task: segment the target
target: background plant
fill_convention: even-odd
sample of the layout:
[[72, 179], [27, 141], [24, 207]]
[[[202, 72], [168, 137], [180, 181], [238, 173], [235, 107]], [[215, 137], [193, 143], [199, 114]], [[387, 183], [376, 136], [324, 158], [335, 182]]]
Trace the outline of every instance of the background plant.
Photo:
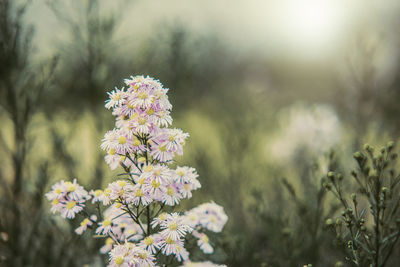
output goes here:
[[335, 224], [331, 219], [327, 222], [335, 232], [339, 242], [347, 246], [349, 254], [348, 259], [358, 266], [386, 266], [390, 261], [397, 244], [400, 235], [399, 230], [399, 207], [400, 203], [399, 194], [399, 176], [396, 166], [397, 153], [394, 152], [394, 142], [389, 142], [386, 147], [382, 147], [376, 154], [373, 147], [367, 144], [364, 146], [365, 152], [354, 152], [354, 157], [357, 163], [358, 169], [351, 172], [352, 177], [357, 183], [357, 193], [352, 193], [349, 200], [346, 196], [346, 191], [343, 187], [342, 182], [344, 178], [341, 173], [329, 172], [327, 175], [329, 182], [326, 186], [335, 196], [341, 203], [343, 208], [342, 217], [337, 219]]

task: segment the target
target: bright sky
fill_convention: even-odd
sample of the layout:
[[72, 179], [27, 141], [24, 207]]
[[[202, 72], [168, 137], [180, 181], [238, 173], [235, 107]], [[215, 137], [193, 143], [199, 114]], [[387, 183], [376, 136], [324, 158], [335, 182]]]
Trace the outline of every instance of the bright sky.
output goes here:
[[[156, 26], [166, 22], [181, 22], [193, 31], [201, 33], [214, 32], [224, 39], [227, 45], [241, 52], [256, 51], [262, 56], [271, 57], [290, 57], [305, 60], [326, 60], [336, 57], [343, 47], [349, 44], [354, 36], [365, 27], [372, 28], [378, 32], [386, 29], [387, 25], [393, 25], [393, 21], [397, 18], [400, 8], [400, 1], [393, 0], [381, 1], [373, 0], [369, 1], [353, 0], [245, 0], [210, 0], [194, 1], [168, 0], [108, 1], [102, 0], [102, 4], [107, 6], [107, 10], [113, 10], [121, 14], [122, 22], [119, 35], [146, 37], [151, 34]], [[54, 16], [43, 4], [44, 0], [37, 0], [30, 11], [31, 16], [38, 27], [39, 44], [50, 45], [54, 39], [62, 39], [63, 29]], [[69, 1], [72, 12], [82, 0]], [[51, 27], [59, 27], [55, 31]]]

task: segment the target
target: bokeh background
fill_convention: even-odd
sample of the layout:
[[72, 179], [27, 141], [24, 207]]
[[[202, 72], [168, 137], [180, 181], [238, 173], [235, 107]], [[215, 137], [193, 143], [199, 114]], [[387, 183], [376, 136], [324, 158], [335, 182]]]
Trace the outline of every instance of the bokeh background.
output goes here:
[[[49, 213], [49, 206], [43, 195], [56, 180], [77, 178], [88, 188], [98, 188], [107, 184], [117, 172], [110, 171], [103, 160], [104, 155], [99, 146], [104, 132], [113, 127], [113, 116], [103, 107], [109, 90], [123, 86], [123, 79], [133, 75], [148, 75], [158, 79], [168, 88], [173, 110], [174, 125], [191, 134], [179, 163], [195, 167], [199, 173], [202, 189], [194, 193], [193, 198], [182, 203], [183, 207], [192, 207], [200, 203], [212, 200], [225, 207], [229, 220], [223, 233], [212, 240], [217, 252], [205, 259], [231, 266], [300, 266], [311, 263], [315, 266], [334, 266], [339, 260], [344, 261], [343, 251], [334, 244], [332, 235], [323, 228], [324, 221], [337, 213], [337, 203], [321, 189], [321, 179], [330, 168], [338, 168], [348, 173], [353, 164], [351, 156], [365, 142], [379, 146], [390, 140], [397, 140], [400, 132], [400, 2], [395, 0], [376, 1], [337, 0], [151, 1], [49, 0], [25, 1], [0, 0], [0, 204], [0, 266], [104, 266], [106, 257], [97, 253], [104, 241], [85, 236], [80, 237], [72, 233], [79, 222], [67, 222]], [[390, 266], [399, 266], [396, 256]]]

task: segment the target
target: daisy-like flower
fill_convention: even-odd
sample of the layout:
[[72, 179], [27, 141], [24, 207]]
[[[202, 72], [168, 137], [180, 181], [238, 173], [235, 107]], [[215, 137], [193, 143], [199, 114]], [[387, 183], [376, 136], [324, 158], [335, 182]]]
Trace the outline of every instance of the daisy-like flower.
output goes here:
[[115, 200], [120, 198], [122, 199], [126, 199], [127, 194], [131, 193], [134, 189], [132, 185], [128, 182], [124, 180], [118, 180], [118, 181], [111, 183], [108, 187], [110, 190], [109, 197], [111, 200]]
[[134, 264], [139, 263], [138, 262], [133, 256], [129, 246], [127, 242], [126, 244], [120, 245], [115, 245], [113, 249], [110, 252], [110, 262], [108, 266], [111, 267], [130, 267]]
[[183, 246], [179, 246], [179, 245], [176, 247], [176, 251], [175, 256], [178, 262], [185, 261], [187, 261], [189, 258], [189, 253]]
[[83, 206], [82, 208], [83, 203], [75, 201], [76, 200], [68, 200], [65, 204], [62, 210], [60, 211], [63, 218], [73, 219], [77, 213], [78, 213], [83, 210]]
[[185, 222], [187, 224], [194, 229], [200, 222], [199, 223], [200, 218], [196, 211], [191, 210], [187, 212], [186, 212], [184, 216]]
[[88, 193], [92, 196], [91, 202], [94, 203], [99, 202], [103, 202], [103, 200], [105, 196], [104, 197], [104, 192], [102, 190], [98, 189], [99, 190], [92, 190]]
[[114, 243], [116, 243], [111, 239], [113, 238], [108, 237], [105, 242], [105, 245], [100, 248], [100, 252], [101, 254], [105, 254], [109, 252], [112, 248]]
[[87, 228], [93, 224], [93, 222], [97, 221], [97, 216], [95, 215], [93, 215], [89, 217], [91, 218], [86, 218], [81, 222], [79, 227], [75, 229], [75, 233], [79, 235], [82, 235], [83, 232], [87, 230]]
[[67, 191], [67, 186], [66, 186], [64, 181], [62, 180], [53, 185], [51, 189], [52, 189], [51, 191], [45, 194], [46, 198], [51, 201], [56, 199], [60, 199], [63, 198]]
[[187, 166], [181, 167], [178, 166], [174, 172], [175, 174], [175, 179], [180, 182], [183, 183], [192, 183], [197, 180], [198, 175], [195, 169]]
[[166, 188], [166, 192], [162, 195], [162, 200], [166, 205], [173, 206], [179, 203], [179, 202], [182, 197], [182, 196], [179, 192], [179, 191], [178, 187], [174, 184], [170, 183]]
[[164, 212], [162, 213], [158, 216], [159, 217], [154, 218], [152, 222], [151, 223], [152, 228], [154, 228], [161, 224], [161, 223], [167, 219], [168, 214]]
[[109, 150], [107, 155], [105, 156], [105, 160], [108, 165], [109, 165], [111, 170], [113, 170], [117, 168], [120, 164], [121, 160], [120, 157], [116, 152], [114, 148], [113, 148]]
[[170, 172], [171, 172], [169, 168], [167, 166], [158, 164], [159, 165], [150, 165], [143, 168], [143, 173], [141, 174], [141, 178], [145, 178], [146, 179], [150, 182], [154, 181], [160, 184], [164, 184], [165, 185], [170, 178], [171, 177]]
[[140, 205], [138, 204], [140, 203], [144, 206], [146, 206], [152, 202], [154, 200], [142, 189], [142, 185], [140, 184], [135, 184], [137, 185], [133, 186], [131, 193], [126, 196], [126, 201], [136, 206]]
[[123, 88], [120, 90], [116, 88], [112, 91], [107, 93], [109, 95], [109, 99], [107, 100], [106, 101], [105, 107], [108, 109], [113, 108], [116, 106], [119, 106], [124, 100], [125, 95], [124, 88]]
[[113, 224], [113, 223], [110, 217], [106, 218], [101, 222], [100, 221], [99, 226], [96, 230], [96, 234], [101, 234], [106, 235], [111, 232]]
[[163, 254], [169, 256], [167, 255], [175, 254], [179, 253], [178, 248], [183, 247], [183, 241], [179, 239], [177, 240], [167, 237], [160, 242], [162, 250], [161, 248], [161, 250]]
[[191, 232], [192, 228], [188, 225], [185, 222], [184, 218], [178, 215], [180, 214], [177, 213], [167, 214], [165, 221], [164, 219], [160, 224], [160, 229], [163, 229], [160, 233], [163, 237], [172, 239], [173, 240], [179, 240], [180, 238], [185, 236], [187, 232]]
[[104, 137], [100, 146], [100, 148], [108, 152], [109, 151], [112, 149], [114, 150], [114, 155], [115, 153], [116, 145], [118, 141], [119, 136], [116, 130], [114, 128], [113, 130], [107, 131], [104, 136]]
[[[189, 135], [181, 130], [167, 128], [173, 122], [170, 115], [172, 106], [167, 97], [167, 91], [158, 80], [142, 76], [131, 77], [125, 80], [127, 89], [116, 89], [108, 93], [109, 97], [105, 105], [115, 117], [115, 128], [105, 133], [100, 146], [106, 153], [104, 159], [112, 170], [120, 166], [130, 175], [126, 180], [117, 180], [110, 183], [106, 189], [88, 192], [75, 181], [69, 182], [62, 181], [53, 185], [52, 190], [45, 195], [52, 203], [51, 212], [60, 212], [64, 218], [73, 218], [84, 209], [86, 201], [92, 198], [92, 203], [110, 205], [103, 213], [103, 220], [97, 223], [95, 215], [83, 220], [75, 232], [80, 235], [96, 223], [95, 234], [108, 236], [105, 245], [100, 249], [101, 253], [110, 253], [109, 267], [150, 267], [155, 266], [155, 255], [161, 253], [167, 256], [173, 255], [179, 262], [183, 261], [185, 265], [189, 264], [189, 253], [184, 246], [184, 237], [195, 229], [205, 228], [216, 232], [221, 231], [227, 220], [227, 216], [222, 208], [214, 203], [203, 204], [187, 212], [183, 215], [162, 213], [156, 218], [148, 217], [142, 221], [142, 217], [151, 215], [148, 209], [142, 207], [153, 204], [151, 208], [155, 213], [156, 206], [161, 205], [159, 212], [163, 209], [164, 205], [173, 206], [178, 204], [182, 198], [191, 198], [192, 191], [201, 187], [196, 169], [188, 167], [177, 167], [175, 171], [168, 168], [168, 164], [172, 163], [175, 156], [183, 154], [183, 147]], [[206, 235], [197, 231], [192, 234], [198, 239], [197, 243], [205, 253], [211, 253], [213, 249]], [[148, 227], [152, 227], [153, 234], [148, 236]], [[215, 266], [206, 261], [205, 266]]]
[[151, 119], [145, 114], [141, 114], [130, 121], [130, 125], [133, 131], [138, 134], [148, 134], [151, 130], [153, 125]]
[[50, 209], [53, 214], [59, 212], [61, 212], [63, 210], [64, 206], [64, 204], [62, 204], [58, 198], [54, 198], [56, 199], [52, 200], [51, 205], [51, 209]]
[[91, 197], [85, 189], [77, 183], [77, 179], [74, 179], [73, 182], [68, 181], [64, 183], [64, 185], [66, 188], [68, 198], [70, 198], [79, 202], [84, 202], [89, 199]]
[[161, 235], [159, 234], [154, 234], [144, 238], [139, 244], [142, 247], [151, 253], [156, 253], [156, 251], [160, 249], [160, 242], [162, 239]]
[[55, 213], [60, 212], [63, 218], [73, 219], [77, 213], [83, 210], [86, 201], [91, 198], [91, 197], [85, 189], [77, 183], [76, 179], [74, 179], [73, 182], [68, 181], [66, 182], [62, 181], [53, 185], [52, 190], [46, 194], [47, 198], [52, 201], [51, 212]]
[[155, 266], [155, 262], [154, 264], [155, 258], [149, 251], [139, 247], [136, 247], [134, 252], [136, 256], [138, 266], [142, 266], [151, 267]]
[[221, 232], [228, 219], [228, 218], [224, 211], [223, 207], [222, 207], [218, 205], [213, 202], [209, 203], [206, 203], [199, 206], [193, 209], [192, 212], [196, 212], [198, 214], [199, 218], [199, 224], [204, 227], [211, 231], [216, 232]]
[[121, 155], [126, 155], [127, 153], [131, 153], [133, 149], [133, 143], [132, 139], [129, 138], [129, 133], [126, 131], [122, 130], [118, 130], [117, 133], [117, 138], [119, 138], [115, 140], [115, 152]]
[[188, 133], [184, 133], [181, 129], [177, 129], [176, 128], [172, 129], [165, 129], [159, 138], [163, 140], [165, 142], [163, 142], [166, 146], [167, 150], [172, 151], [180, 155], [183, 153], [182, 146], [184, 145], [185, 141], [189, 136], [189, 134]]
[[128, 99], [128, 102], [129, 104], [138, 108], [141, 108], [146, 109], [150, 107], [154, 101], [155, 100], [155, 96], [152, 93], [152, 92], [145, 89], [140, 89], [132, 93]]
[[166, 127], [170, 125], [171, 125], [173, 120], [168, 111], [162, 110], [162, 109], [154, 113], [154, 123], [159, 127]]
[[154, 142], [151, 145], [151, 152], [150, 152], [152, 157], [161, 162], [166, 162], [171, 161], [174, 157], [174, 151], [171, 151], [167, 149], [167, 145], [163, 143], [159, 144], [158, 144]]
[[200, 248], [205, 254], [209, 254], [213, 253], [214, 249], [213, 248], [210, 244], [209, 242], [209, 238], [206, 234], [197, 232], [198, 231], [193, 231], [193, 237], [194, 235], [197, 239], [198, 238], [197, 244]]

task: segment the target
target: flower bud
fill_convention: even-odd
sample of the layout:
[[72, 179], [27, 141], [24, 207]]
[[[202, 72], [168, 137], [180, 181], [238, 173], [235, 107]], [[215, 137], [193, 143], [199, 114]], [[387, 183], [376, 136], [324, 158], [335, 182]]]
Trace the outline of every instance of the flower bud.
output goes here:
[[387, 147], [390, 152], [394, 147], [395, 145], [394, 141], [390, 141], [387, 143]]
[[363, 156], [361, 152], [358, 151], [354, 153], [353, 156], [355, 159], [359, 160], [363, 159]]

